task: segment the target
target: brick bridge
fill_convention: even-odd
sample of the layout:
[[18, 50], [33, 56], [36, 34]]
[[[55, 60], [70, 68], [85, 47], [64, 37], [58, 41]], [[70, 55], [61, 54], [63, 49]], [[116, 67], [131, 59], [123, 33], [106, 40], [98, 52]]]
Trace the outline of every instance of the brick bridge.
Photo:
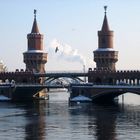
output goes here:
[[118, 96], [129, 92], [130, 93], [140, 95], [140, 85], [136, 86], [136, 85], [131, 86], [127, 85], [92, 85], [86, 86], [82, 85], [76, 86], [76, 85], [72, 87], [72, 92], [71, 90], [70, 98], [73, 98], [80, 95], [87, 97], [88, 97], [93, 100], [91, 101], [98, 102], [108, 102], [113, 101], [115, 97], [119, 97]]
[[84, 73], [85, 72], [55, 72], [42, 74], [36, 73], [34, 73], [30, 71], [26, 71], [20, 70], [22, 71], [8, 72], [1, 72], [0, 75], [0, 80], [4, 82], [7, 78], [10, 81], [15, 80], [16, 83], [37, 83], [41, 82], [38, 80], [42, 77], [46, 77], [46, 79], [56, 79], [61, 77], [65, 77], [70, 78], [80, 79], [80, 77], [86, 77], [88, 78], [88, 82], [97, 85], [116, 85], [120, 84], [133, 85], [140, 85], [140, 71], [138, 70], [123, 70], [125, 71], [120, 70], [116, 71], [98, 70], [93, 70], [90, 68], [88, 72]]
[[107, 85], [105, 84], [114, 85], [124, 83], [124, 84], [133, 85], [139, 85], [140, 83], [140, 71], [138, 70], [119, 70], [115, 71], [101, 70], [93, 70], [90, 68], [88, 72], [88, 82], [89, 82], [99, 85]]
[[[100, 100], [100, 101], [105, 100], [111, 100], [120, 95], [125, 93], [129, 92], [140, 95], [140, 71], [135, 71], [137, 70], [131, 71], [110, 71], [100, 70], [100, 71], [89, 69], [90, 70], [86, 73], [71, 73], [71, 75], [69, 71], [69, 74], [65, 72], [66, 73], [59, 72], [59, 73], [43, 74], [34, 74], [33, 72], [25, 71], [7, 72], [1, 72], [0, 75], [0, 80], [2, 81], [6, 81], [4, 80], [8, 79], [10, 83], [13, 79], [17, 84], [31, 85], [31, 86], [35, 84], [36, 83], [40, 84], [39, 78], [40, 79], [41, 77], [45, 77], [49, 78], [49, 75], [51, 78], [54, 77], [54, 79], [65, 76], [65, 77], [72, 78], [77, 76], [78, 77], [87, 77], [89, 83], [92, 83], [92, 86], [77, 86], [71, 94], [71, 98], [77, 96], [81, 94], [82, 95], [92, 98], [92, 99], [97, 101]], [[39, 89], [47, 88], [47, 85], [41, 85], [43, 86]], [[56, 88], [58, 88], [57, 85]]]

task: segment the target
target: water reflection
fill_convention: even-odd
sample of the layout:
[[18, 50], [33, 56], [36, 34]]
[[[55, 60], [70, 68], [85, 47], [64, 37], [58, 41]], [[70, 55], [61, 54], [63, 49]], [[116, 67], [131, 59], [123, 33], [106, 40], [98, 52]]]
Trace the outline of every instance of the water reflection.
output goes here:
[[[94, 122], [96, 127], [95, 132], [96, 130], [95, 136], [96, 134], [97, 140], [115, 140], [116, 138], [116, 121], [117, 115], [119, 108], [113, 105], [114, 106], [109, 107], [111, 106], [96, 106], [96, 108], [93, 113], [94, 113], [93, 115], [95, 118], [95, 122]], [[90, 132], [92, 131], [91, 126], [91, 124], [89, 123], [89, 133]], [[90, 118], [89, 117], [89, 121], [90, 122]]]
[[[105, 105], [101, 106], [101, 105], [90, 104], [86, 105], [82, 104], [81, 106], [74, 110], [70, 110], [69, 112], [72, 116], [76, 115], [76, 112], [79, 112], [79, 114], [84, 116], [87, 120], [88, 119], [87, 125], [88, 129], [88, 135], [91, 136], [93, 136], [88, 139], [105, 140], [118, 140], [122, 139], [124, 140], [139, 139], [140, 133], [139, 134], [140, 128], [140, 106], [136, 106], [121, 104], [115, 104]], [[72, 106], [76, 108], [76, 106], [78, 105], [74, 104]]]
[[38, 102], [33, 102], [25, 104], [26, 103], [22, 104], [16, 104], [18, 108], [26, 110], [25, 111], [25, 112], [24, 116], [26, 120], [25, 123], [25, 140], [33, 140], [31, 139], [40, 140], [45, 140], [46, 132], [45, 133], [46, 123], [46, 116], [45, 111], [46, 113], [47, 103], [45, 102], [40, 102], [36, 101]]
[[0, 103], [0, 135], [1, 139], [7, 139], [10, 137], [11, 140], [19, 139], [17, 140], [33, 140], [31, 139], [40, 140], [60, 140], [65, 139], [70, 140], [72, 139], [81, 140], [129, 140], [133, 139], [137, 140], [140, 136], [140, 105], [125, 104], [119, 103], [120, 104], [100, 105], [81, 103], [69, 104], [67, 100], [59, 100], [55, 99], [48, 102], [19, 103], [18, 104], [10, 103]]
[[[72, 115], [76, 114], [77, 110], [83, 115], [87, 116], [89, 117], [85, 117], [88, 119], [88, 131], [89, 135], [91, 135], [98, 140], [115, 140], [116, 138], [116, 123], [117, 113], [121, 111], [120, 110], [119, 106], [114, 104], [110, 105], [99, 106], [94, 104], [84, 104], [86, 105], [81, 105], [81, 108], [78, 108], [74, 110], [71, 110], [70, 113]], [[76, 105], [72, 105], [73, 107]]]

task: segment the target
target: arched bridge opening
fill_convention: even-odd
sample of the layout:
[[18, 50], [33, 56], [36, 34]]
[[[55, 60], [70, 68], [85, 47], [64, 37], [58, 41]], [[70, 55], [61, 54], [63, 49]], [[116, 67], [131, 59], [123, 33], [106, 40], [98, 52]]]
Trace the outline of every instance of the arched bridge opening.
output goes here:
[[140, 86], [134, 86], [124, 85], [126, 86], [118, 85], [86, 85], [82, 84], [84, 85], [75, 85], [71, 87], [71, 91], [70, 96], [71, 99], [77, 96], [82, 95], [91, 99], [92, 99], [93, 102], [99, 102], [97, 101], [104, 103], [102, 102], [106, 103], [112, 101], [117, 97], [123, 94], [127, 93], [136, 94], [140, 95]]
[[[88, 77], [88, 73], [86, 72], [48, 72], [43, 74], [37, 73], [35, 73], [34, 76], [37, 77], [44, 77], [44, 83], [51, 83], [53, 81], [63, 79], [63, 80], [75, 83], [79, 83], [87, 81], [86, 80], [87, 75]], [[67, 79], [71, 79], [72, 80], [67, 80]]]
[[61, 77], [49, 77], [44, 80], [44, 83], [47, 84], [48, 84], [54, 81], [59, 81], [63, 83], [65, 82], [69, 84], [72, 83], [79, 83], [84, 82], [84, 80], [78, 77], [70, 77], [66, 76], [68, 77], [64, 76], [59, 76]]
[[92, 95], [91, 97], [94, 103], [95, 102], [100, 102], [105, 103], [115, 101], [113, 100], [118, 99], [118, 96], [128, 93], [140, 95], [140, 89], [125, 89], [121, 88], [123, 89], [117, 89], [113, 90], [115, 89], [111, 90], [113, 89], [109, 90], [105, 90], [101, 91], [98, 93]]

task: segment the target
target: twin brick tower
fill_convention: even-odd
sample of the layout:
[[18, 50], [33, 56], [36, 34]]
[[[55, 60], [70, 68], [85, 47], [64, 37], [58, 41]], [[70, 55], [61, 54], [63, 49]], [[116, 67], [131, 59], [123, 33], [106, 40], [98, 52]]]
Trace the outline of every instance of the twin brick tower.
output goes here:
[[[101, 30], [102, 31], [98, 31], [98, 49], [93, 52], [94, 54], [94, 60], [96, 63], [96, 70], [109, 70], [113, 71], [117, 68], [115, 68], [115, 64], [118, 60], [118, 51], [115, 51], [113, 48], [113, 31], [110, 30], [106, 14], [107, 6], [104, 6], [105, 12], [103, 23]], [[45, 73], [45, 64], [47, 61], [47, 52], [46, 54], [43, 50], [43, 36], [44, 35], [40, 34], [36, 18], [36, 10], [34, 10], [34, 19], [32, 28], [31, 33], [30, 32], [27, 36], [28, 42], [28, 49], [27, 51], [23, 53], [24, 57], [24, 62], [26, 65], [26, 70], [32, 71], [38, 73]]]
[[27, 36], [28, 42], [28, 49], [27, 51], [23, 53], [24, 57], [24, 62], [26, 65], [26, 70], [31, 71], [38, 73], [45, 73], [45, 64], [47, 61], [47, 52], [46, 54], [43, 50], [43, 36], [44, 35], [40, 34], [36, 18], [36, 10], [34, 10], [34, 19], [32, 28], [31, 33], [30, 32]]
[[94, 60], [96, 63], [96, 69], [99, 70], [109, 70], [113, 71], [117, 68], [115, 68], [115, 64], [118, 60], [118, 51], [115, 51], [113, 48], [113, 30], [112, 32], [109, 28], [109, 26], [106, 14], [107, 6], [104, 6], [105, 12], [103, 24], [101, 30], [102, 31], [98, 31], [98, 49], [93, 52], [94, 54]]
[[[121, 83], [122, 82], [131, 85], [140, 85], [140, 71], [136, 71], [128, 70], [120, 71], [116, 70], [116, 63], [118, 60], [118, 51], [115, 51], [113, 47], [113, 31], [110, 30], [107, 18], [107, 6], [104, 6], [104, 10], [105, 10], [103, 22], [102, 27], [100, 31], [98, 31], [98, 48], [94, 51], [93, 52], [94, 56], [94, 60], [96, 64], [96, 68], [92, 69], [93, 68], [89, 68], [88, 72], [83, 74], [82, 76], [87, 76], [88, 78], [88, 82], [97, 85], [107, 85], [105, 84], [113, 85], [117, 85]], [[1, 73], [0, 76], [1, 80], [9, 79], [10, 82], [13, 78], [17, 83], [40, 83], [43, 88], [44, 88], [43, 82], [44, 83], [46, 79], [45, 77], [41, 77], [43, 73], [46, 77], [45, 70], [45, 65], [47, 62], [47, 54], [43, 49], [43, 36], [44, 35], [40, 34], [36, 18], [36, 10], [34, 10], [34, 19], [32, 28], [31, 33], [27, 34], [28, 46], [27, 51], [23, 53], [24, 59], [23, 58], [25, 65], [26, 63], [26, 71], [17, 72], [13, 73]], [[30, 87], [22, 87], [23, 90], [20, 89], [20, 86], [12, 95], [15, 100], [18, 99], [27, 99], [32, 99], [34, 94], [34, 92], [37, 97], [43, 97], [47, 94], [45, 89], [41, 92], [37, 89], [40, 88], [40, 84], [39, 87], [35, 86], [34, 88]], [[71, 93], [71, 98], [76, 96], [76, 94], [83, 93], [84, 96], [90, 96], [90, 99], [93, 95], [93, 94], [100, 90], [102, 94], [104, 89], [97, 88], [94, 92], [94, 88], [87, 86], [87, 87], [79, 89], [79, 87], [75, 87], [75, 91], [79, 91], [75, 94], [75, 92]], [[111, 96], [111, 98], [115, 96], [117, 91], [119, 94], [125, 93], [127, 92], [125, 88], [120, 90], [119, 88], [116, 88], [115, 95]], [[139, 88], [134, 91], [133, 92], [140, 93], [140, 89]], [[132, 89], [128, 89], [128, 92], [132, 92]], [[79, 76], [77, 73], [73, 73], [78, 77]], [[104, 92], [108, 92], [108, 88], [107, 90], [106, 88]], [[61, 75], [55, 75], [57, 78]], [[18, 90], [20, 90], [20, 94], [18, 94]], [[63, 77], [63, 73], [61, 76]]]

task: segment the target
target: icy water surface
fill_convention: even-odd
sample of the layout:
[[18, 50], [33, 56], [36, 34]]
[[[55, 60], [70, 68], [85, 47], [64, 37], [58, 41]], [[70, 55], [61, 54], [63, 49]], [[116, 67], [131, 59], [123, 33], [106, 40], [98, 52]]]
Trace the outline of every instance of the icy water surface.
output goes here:
[[50, 93], [50, 101], [46, 102], [20, 103], [0, 102], [0, 140], [133, 140], [140, 140], [140, 96], [133, 96], [129, 95], [124, 98], [125, 104], [122, 104], [120, 101], [118, 104], [110, 105], [99, 105], [83, 103], [68, 104], [68, 92], [60, 92], [58, 93]]

